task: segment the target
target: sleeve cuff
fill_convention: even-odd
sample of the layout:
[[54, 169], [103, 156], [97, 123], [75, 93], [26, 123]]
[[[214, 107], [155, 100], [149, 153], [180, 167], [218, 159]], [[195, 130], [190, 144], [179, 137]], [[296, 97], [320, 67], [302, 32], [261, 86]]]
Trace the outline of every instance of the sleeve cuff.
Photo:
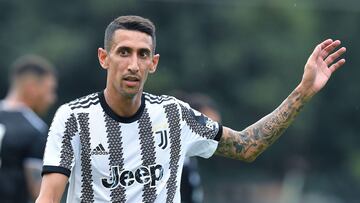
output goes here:
[[223, 127], [220, 123], [219, 125], [219, 129], [218, 132], [214, 138], [214, 140], [219, 142], [222, 136], [223, 132]]
[[44, 165], [42, 169], [42, 173], [41, 174], [42, 176], [46, 174], [53, 173], [59, 173], [64, 175], [68, 177], [70, 177], [71, 171], [69, 169], [59, 166], [50, 166]]

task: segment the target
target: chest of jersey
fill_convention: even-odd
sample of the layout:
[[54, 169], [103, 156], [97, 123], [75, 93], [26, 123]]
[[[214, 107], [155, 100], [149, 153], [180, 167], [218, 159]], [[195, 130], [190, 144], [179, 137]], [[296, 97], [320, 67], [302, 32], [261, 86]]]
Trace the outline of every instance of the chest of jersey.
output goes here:
[[[78, 142], [80, 147], [75, 154], [75, 162], [84, 174], [91, 174], [94, 185], [98, 185], [110, 190], [120, 187], [128, 190], [134, 187], [147, 185], [151, 188], [166, 183], [171, 175], [170, 172], [178, 169], [179, 159], [184, 156], [181, 153], [180, 118], [177, 123], [169, 121], [164, 112], [150, 112], [146, 108], [142, 115], [137, 121], [129, 123], [121, 123], [108, 116], [106, 113], [100, 112], [97, 114], [78, 114], [78, 120], [79, 127], [78, 136], [73, 140]], [[88, 172], [84, 173], [88, 164]]]

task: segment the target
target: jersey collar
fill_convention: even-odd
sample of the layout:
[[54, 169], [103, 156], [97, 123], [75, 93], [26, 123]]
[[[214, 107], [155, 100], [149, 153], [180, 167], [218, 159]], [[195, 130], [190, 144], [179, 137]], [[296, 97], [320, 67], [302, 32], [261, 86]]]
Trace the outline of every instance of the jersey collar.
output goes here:
[[101, 106], [107, 115], [114, 119], [115, 120], [122, 123], [131, 123], [138, 120], [141, 116], [144, 110], [145, 106], [145, 99], [144, 94], [142, 94], [140, 107], [134, 115], [129, 117], [124, 117], [117, 114], [112, 110], [106, 102], [103, 90], [102, 92], [99, 92], [98, 95], [100, 102]]

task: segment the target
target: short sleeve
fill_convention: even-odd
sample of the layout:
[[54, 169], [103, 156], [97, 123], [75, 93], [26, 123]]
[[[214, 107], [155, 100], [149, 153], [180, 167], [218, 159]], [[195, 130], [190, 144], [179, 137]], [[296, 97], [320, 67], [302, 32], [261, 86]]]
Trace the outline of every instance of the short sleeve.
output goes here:
[[66, 105], [62, 105], [57, 111], [52, 122], [49, 132], [46, 144], [44, 155], [44, 163], [43, 170], [42, 174], [51, 173], [60, 173], [70, 177], [71, 170], [74, 165], [74, 154], [73, 139], [76, 134], [78, 129], [77, 124], [76, 118], [69, 107]]
[[38, 132], [32, 136], [30, 141], [28, 144], [29, 146], [28, 151], [26, 155], [26, 158], [30, 158], [31, 159], [33, 158], [42, 160], [43, 158], [44, 150], [46, 142], [46, 132]]
[[217, 148], [218, 142], [220, 140], [222, 133], [222, 126], [205, 115], [193, 109], [186, 103], [180, 104], [181, 109], [182, 119], [184, 123], [182, 131], [183, 131], [186, 141], [186, 145], [185, 147], [187, 151], [186, 155], [190, 157], [191, 156], [200, 156], [206, 158], [208, 158], [213, 155]]

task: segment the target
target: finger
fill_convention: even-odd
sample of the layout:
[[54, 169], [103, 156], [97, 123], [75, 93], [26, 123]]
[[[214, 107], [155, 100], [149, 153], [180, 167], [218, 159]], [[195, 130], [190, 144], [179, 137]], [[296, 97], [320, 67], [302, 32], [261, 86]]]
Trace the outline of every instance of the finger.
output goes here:
[[326, 39], [328, 40], [324, 40], [320, 45], [321, 49], [323, 49], [332, 43], [334, 41], [331, 39]]
[[310, 60], [316, 60], [321, 52], [322, 48], [323, 49], [332, 43], [333, 41], [332, 39], [329, 39], [325, 40], [321, 43], [316, 46], [313, 52], [310, 57]]
[[341, 48], [327, 57], [325, 60], [325, 62], [328, 66], [329, 65], [335, 61], [337, 59], [343, 54], [346, 52], [346, 48], [344, 47]]
[[310, 56], [309, 60], [317, 60], [317, 59], [321, 52], [321, 44], [317, 45]]
[[324, 59], [337, 47], [341, 44], [340, 40], [337, 40], [333, 42], [327, 46], [322, 50], [321, 57]]
[[329, 67], [329, 69], [331, 72], [332, 73], [336, 71], [338, 69], [345, 64], [346, 60], [345, 62], [345, 59], [342, 59], [338, 61]]

